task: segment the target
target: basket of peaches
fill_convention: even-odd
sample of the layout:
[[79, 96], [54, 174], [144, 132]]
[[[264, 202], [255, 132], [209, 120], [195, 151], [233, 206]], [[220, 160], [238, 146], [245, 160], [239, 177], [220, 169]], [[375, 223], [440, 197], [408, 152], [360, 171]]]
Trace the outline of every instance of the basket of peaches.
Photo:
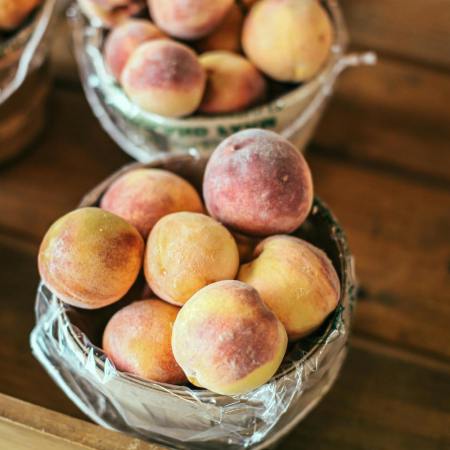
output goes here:
[[106, 130], [126, 152], [141, 162], [147, 162], [154, 152], [174, 152], [192, 148], [209, 155], [224, 138], [242, 129], [263, 128], [281, 133], [302, 149], [309, 140], [330, 95], [337, 77], [345, 67], [361, 63], [360, 58], [346, 54], [347, 33], [339, 5], [335, 0], [214, 0], [79, 0], [68, 10], [73, 32], [75, 53], [85, 93], [93, 110]]
[[334, 382], [345, 355], [354, 286], [351, 257], [343, 233], [330, 211], [318, 198], [314, 199], [311, 172], [305, 159], [293, 145], [276, 133], [252, 128], [230, 136], [217, 147], [210, 159], [188, 155], [163, 155], [146, 165], [136, 163], [120, 170], [90, 192], [77, 209], [60, 218], [49, 229], [40, 246], [38, 264], [42, 281], [36, 305], [37, 323], [31, 338], [33, 352], [59, 385], [84, 412], [100, 424], [180, 448], [265, 448], [281, 439], [320, 399]]

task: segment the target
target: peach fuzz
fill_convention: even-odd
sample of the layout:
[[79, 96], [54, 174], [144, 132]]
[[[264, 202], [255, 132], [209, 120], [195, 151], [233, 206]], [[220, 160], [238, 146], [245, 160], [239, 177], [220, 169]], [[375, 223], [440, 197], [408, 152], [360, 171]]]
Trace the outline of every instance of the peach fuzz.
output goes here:
[[134, 50], [136, 50], [140, 44], [153, 39], [164, 38], [164, 34], [148, 20], [140, 19], [130, 19], [125, 21], [113, 29], [107, 37], [105, 42], [104, 53], [105, 64], [113, 76], [120, 81], [120, 77], [124, 67]]
[[81, 10], [89, 20], [108, 28], [113, 27], [133, 16], [138, 14], [144, 10], [145, 4], [144, 0], [78, 0], [78, 3]]
[[192, 40], [200, 38], [212, 32], [223, 20], [235, 1], [231, 0], [148, 0], [151, 16], [157, 25], [168, 34], [174, 37], [185, 40]]
[[242, 38], [242, 43], [245, 53], [254, 64], [267, 75], [278, 81], [296, 82], [307, 81], [316, 75], [328, 58], [332, 44], [333, 32], [331, 21], [327, 13], [317, 0], [261, 0], [252, 7], [244, 23]]
[[256, 129], [249, 129], [237, 133], [224, 140], [213, 153], [206, 167], [203, 185], [203, 193], [207, 208], [212, 217], [234, 230], [252, 235], [263, 236], [280, 233], [290, 233], [301, 225], [307, 216], [311, 207], [313, 198], [313, 185], [309, 167], [302, 155], [292, 144], [274, 132]]
[[146, 111], [170, 117], [179, 117], [188, 115], [195, 111], [200, 103], [204, 92], [206, 77], [205, 72], [199, 62], [195, 53], [187, 46], [170, 40], [158, 39], [141, 44], [132, 54], [123, 71], [121, 79], [124, 90], [130, 99]]
[[100, 203], [100, 207], [123, 218], [136, 227], [146, 240], [151, 229], [159, 219], [168, 214], [181, 211], [203, 212], [203, 204], [195, 188], [185, 180], [177, 175], [168, 171], [150, 168], [133, 170], [121, 176], [110, 186], [103, 196]]
[[138, 275], [141, 268], [144, 249], [143, 239], [137, 230], [120, 217], [98, 208], [89, 207], [75, 210], [62, 217], [51, 226], [44, 237], [39, 250], [38, 263], [40, 275], [44, 283], [63, 301], [74, 306], [87, 309], [101, 308], [115, 302], [123, 297], [132, 286]]
[[210, 217], [203, 214], [187, 212], [178, 212], [166, 216], [156, 223], [148, 238], [144, 264], [144, 270], [147, 282], [154, 293], [159, 297], [173, 304], [182, 305], [197, 291], [208, 284], [221, 280], [232, 279], [236, 276], [239, 264], [239, 258], [237, 246], [232, 236], [226, 228]]
[[176, 306], [170, 305], [156, 298], [152, 298], [134, 302], [115, 313], [107, 324], [103, 336], [103, 348], [108, 357], [112, 360], [117, 369], [153, 381], [174, 384], [181, 384], [186, 382], [186, 377], [174, 358], [171, 346], [172, 328], [179, 310]]
[[13, 30], [21, 25], [22, 23], [27, 17], [43, 0], [0, 0], [0, 30]]
[[254, 259], [240, 268], [238, 279], [252, 286], [256, 289], [267, 306], [271, 309], [284, 325], [290, 340], [294, 340], [309, 334], [319, 327], [330, 313], [336, 308], [340, 295], [340, 282], [334, 267], [324, 252], [303, 240], [292, 236], [279, 235], [267, 238], [260, 243], [255, 250]]
[[202, 52], [217, 50], [225, 50], [235, 52], [239, 52], [241, 49], [241, 34], [244, 17], [241, 8], [236, 4], [234, 4], [229, 11], [222, 22], [213, 32], [196, 43], [196, 48]]
[[184, 306], [179, 312], [173, 328], [172, 347], [175, 358], [193, 384], [206, 388], [216, 393], [226, 395], [243, 394], [264, 384], [275, 374], [281, 363], [287, 347], [286, 331], [281, 323], [262, 301], [255, 289], [239, 281], [228, 280], [214, 283], [198, 291]]
[[198, 110], [205, 113], [227, 113], [240, 111], [254, 104], [265, 95], [266, 87], [266, 83], [263, 77], [253, 65], [246, 59], [240, 55], [226, 51], [215, 51], [202, 54], [199, 59], [207, 74], [207, 82], [205, 94]]

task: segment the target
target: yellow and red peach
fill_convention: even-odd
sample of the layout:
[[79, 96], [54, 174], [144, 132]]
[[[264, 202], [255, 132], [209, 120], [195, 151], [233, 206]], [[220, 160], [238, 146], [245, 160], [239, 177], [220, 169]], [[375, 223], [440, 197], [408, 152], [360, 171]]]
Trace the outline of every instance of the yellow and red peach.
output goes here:
[[206, 76], [203, 68], [200, 64], [196, 55], [190, 48], [182, 44], [165, 39], [158, 39], [141, 44], [132, 54], [124, 68], [121, 79], [123, 88], [130, 99], [146, 111], [170, 117], [181, 117], [192, 113], [198, 108], [204, 92]]
[[254, 104], [265, 95], [266, 87], [266, 83], [263, 77], [253, 65], [246, 59], [240, 55], [226, 51], [215, 51], [202, 54], [199, 59], [207, 75], [207, 82], [205, 94], [198, 110], [205, 113], [229, 113], [243, 110]]
[[203, 192], [207, 209], [212, 216], [230, 228], [247, 234], [263, 236], [280, 233], [289, 233], [298, 228], [308, 215], [313, 199], [313, 185], [309, 167], [302, 155], [292, 144], [274, 132], [256, 129], [249, 129], [237, 133], [224, 140], [213, 153], [207, 165], [203, 183]]
[[242, 38], [242, 43], [245, 53], [256, 66], [267, 75], [278, 81], [299, 82], [309, 80], [317, 74], [329, 56], [333, 37], [333, 30], [330, 18], [318, 0], [261, 0], [252, 7], [244, 23]]
[[120, 77], [124, 67], [134, 50], [136, 50], [140, 44], [153, 39], [165, 38], [164, 34], [148, 20], [140, 19], [130, 19], [125, 21], [113, 29], [107, 37], [105, 42], [104, 53], [105, 63], [109, 70], [116, 79], [120, 81]]
[[118, 370], [130, 373], [152, 381], [174, 384], [183, 384], [186, 380], [186, 376], [174, 358], [171, 345], [172, 333], [172, 328], [179, 310], [176, 306], [170, 305], [156, 298], [134, 302], [115, 313], [107, 324], [103, 336], [103, 349]]
[[235, 52], [240, 52], [241, 48], [241, 34], [244, 17], [241, 8], [236, 4], [234, 4], [229, 11], [222, 22], [213, 32], [206, 36], [196, 43], [196, 48], [202, 52], [220, 50]]
[[111, 185], [103, 196], [100, 203], [100, 207], [123, 218], [136, 227], [145, 239], [146, 239], [151, 229], [160, 218], [170, 213], [182, 211], [203, 212], [203, 204], [195, 188], [185, 180], [176, 174], [162, 169], [137, 169], [124, 174]]
[[233, 0], [148, 0], [148, 3], [152, 18], [160, 28], [170, 35], [180, 39], [189, 40], [197, 39], [207, 35], [211, 32], [221, 23], [233, 4]]
[[144, 0], [77, 0], [81, 10], [89, 20], [108, 28], [116, 26], [127, 19], [140, 13], [144, 10], [145, 6]]
[[43, 0], [2, 0], [0, 3], [0, 30], [6, 30], [10, 31], [20, 26], [27, 17]]
[[268, 307], [273, 311], [285, 327], [290, 340], [294, 340], [309, 334], [319, 327], [330, 313], [336, 308], [340, 297], [340, 283], [336, 272], [331, 262], [323, 251], [303, 240], [292, 236], [282, 235], [276, 235], [268, 238], [259, 243], [255, 250], [254, 259], [240, 268], [238, 279], [254, 287]]
[[286, 351], [287, 343], [286, 331], [281, 323], [262, 301], [256, 290], [244, 283], [233, 280], [227, 280], [214, 283], [198, 291], [181, 309], [174, 324], [172, 338], [172, 348], [176, 360], [192, 383], [217, 393], [226, 395], [243, 394], [267, 382], [275, 373], [279, 367]]
[[165, 216], [157, 222], [150, 233], [147, 243], [144, 265], [145, 276], [150, 287], [157, 296], [173, 304], [182, 305], [197, 291], [208, 284], [221, 280], [232, 279], [236, 276], [239, 264], [239, 258], [237, 246], [232, 236], [225, 227], [210, 217], [203, 214], [188, 212], [179, 212]]
[[74, 306], [87, 309], [100, 308], [115, 302], [123, 297], [131, 287], [136, 279], [141, 268], [144, 249], [143, 239], [137, 230], [123, 219], [99, 208], [90, 207], [78, 209], [67, 214], [55, 222], [49, 229], [44, 237], [40, 247], [38, 259], [39, 271], [44, 284], [63, 301]]

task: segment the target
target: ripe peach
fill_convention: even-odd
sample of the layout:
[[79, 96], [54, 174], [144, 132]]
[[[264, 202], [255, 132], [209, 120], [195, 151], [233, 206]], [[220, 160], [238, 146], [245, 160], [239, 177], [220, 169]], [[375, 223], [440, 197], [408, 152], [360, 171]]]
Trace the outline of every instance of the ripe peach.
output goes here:
[[21, 25], [22, 23], [32, 11], [34, 9], [43, 1], [41, 0], [2, 0], [0, 3], [0, 30], [5, 30], [9, 31], [13, 30]]
[[236, 4], [234, 4], [229, 11], [220, 25], [210, 34], [206, 36], [196, 43], [196, 48], [203, 52], [217, 50], [221, 50], [235, 52], [240, 52], [241, 48], [241, 33], [244, 17], [241, 8]]
[[62, 300], [71, 305], [87, 309], [100, 308], [121, 299], [132, 286], [138, 275], [141, 267], [144, 248], [144, 242], [138, 231], [134, 227], [118, 216], [98, 208], [87, 207], [73, 211], [60, 218], [49, 228], [40, 246], [38, 261], [40, 275], [45, 284]]
[[145, 276], [150, 287], [157, 296], [171, 303], [182, 305], [197, 291], [206, 285], [223, 279], [233, 279], [236, 275], [239, 264], [238, 250], [235, 241], [227, 229], [210, 217], [202, 214], [189, 212], [179, 212], [165, 216], [157, 222], [150, 233], [147, 243], [144, 266]]
[[239, 281], [228, 280], [214, 283], [198, 291], [185, 305], [180, 311], [174, 324], [172, 339], [172, 347], [175, 358], [193, 384], [223, 395], [243, 394], [258, 387], [268, 381], [278, 369], [284, 356], [287, 345], [286, 331], [281, 323], [262, 301], [255, 289]]
[[98, 23], [107, 28], [113, 27], [133, 16], [138, 14], [144, 10], [145, 4], [144, 0], [78, 0], [78, 3], [82, 12], [93, 22]]
[[324, 252], [303, 240], [292, 236], [282, 235], [276, 235], [263, 240], [256, 248], [253, 261], [240, 267], [238, 279], [254, 287], [268, 307], [273, 311], [286, 328], [289, 339], [294, 340], [302, 337], [310, 333], [320, 326], [325, 319], [337, 306], [340, 295], [340, 282], [334, 267]]
[[321, 68], [329, 55], [333, 37], [333, 28], [329, 17], [327, 13], [317, 0], [261, 0], [252, 7], [245, 21], [243, 29], [242, 42], [245, 53], [256, 66], [269, 76], [279, 81], [299, 82], [311, 79]]
[[164, 34], [148, 20], [140, 19], [129, 19], [114, 28], [108, 36], [105, 42], [104, 53], [105, 63], [112, 74], [116, 79], [120, 81], [121, 73], [133, 51], [137, 49], [140, 44], [153, 39], [164, 38]]
[[124, 174], [113, 183], [102, 197], [100, 207], [120, 216], [136, 227], [146, 239], [151, 229], [160, 218], [170, 213], [181, 211], [203, 212], [202, 202], [195, 188], [184, 179], [168, 171], [157, 169], [137, 169]]
[[265, 236], [278, 233], [288, 233], [300, 226], [307, 216], [312, 205], [313, 189], [311, 174], [308, 165], [301, 154], [292, 144], [274, 132], [256, 129], [249, 129], [237, 133], [224, 140], [213, 153], [207, 165], [203, 183], [203, 193], [208, 211], [216, 219], [235, 230], [254, 235]]
[[213, 31], [222, 21], [227, 13], [233, 5], [233, 0], [148, 0], [148, 3], [152, 18], [159, 27], [171, 36], [186, 40], [191, 40], [203, 37]]
[[266, 88], [266, 83], [263, 77], [253, 65], [245, 58], [235, 53], [224, 51], [215, 51], [205, 53], [200, 56], [200, 62], [204, 68], [207, 74], [207, 82], [205, 94], [199, 108], [200, 112], [211, 113], [226, 113], [239, 111], [247, 108], [259, 100], [264, 96]]
[[171, 346], [172, 328], [179, 310], [176, 306], [170, 305], [156, 298], [134, 302], [115, 313], [107, 324], [103, 336], [103, 350], [114, 363], [117, 369], [134, 374], [143, 378], [158, 382], [177, 384], [181, 384], [186, 381], [186, 377], [174, 358]]
[[158, 39], [141, 44], [132, 54], [122, 73], [122, 84], [125, 91], [132, 101], [147, 111], [170, 117], [178, 117], [187, 115], [195, 111], [200, 103], [204, 92], [206, 76], [204, 70], [200, 64], [195, 53], [187, 46], [170, 40]]

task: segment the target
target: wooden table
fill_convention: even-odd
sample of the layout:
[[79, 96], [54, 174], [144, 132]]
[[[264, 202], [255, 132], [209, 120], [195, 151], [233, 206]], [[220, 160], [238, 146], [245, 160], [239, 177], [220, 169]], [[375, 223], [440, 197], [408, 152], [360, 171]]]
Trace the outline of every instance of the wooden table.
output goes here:
[[[288, 449], [405, 449], [438, 450], [450, 447], [450, 89], [449, 8], [444, 0], [424, 2], [410, 1], [407, 8], [399, 8], [400, 2], [343, 0], [357, 48], [376, 48], [381, 55], [378, 67], [353, 70], [344, 75], [307, 155], [313, 171], [317, 193], [331, 206], [347, 232], [356, 262], [361, 289], [347, 361], [334, 388], [313, 412], [292, 432], [281, 447]], [[44, 135], [25, 156], [0, 169], [0, 392], [61, 413], [47, 412], [0, 395], [0, 437], [4, 436], [4, 422], [19, 427], [10, 448], [26, 448], [27, 434], [17, 424], [23, 421], [31, 433], [42, 428], [56, 442], [46, 448], [157, 448], [72, 419], [87, 419], [58, 389], [30, 354], [28, 337], [34, 321], [33, 304], [37, 281], [36, 254], [40, 239], [51, 222], [74, 207], [85, 192], [111, 172], [130, 161], [101, 129], [85, 101], [72, 66], [60, 56], [66, 52], [62, 40], [57, 51], [56, 77], [49, 104], [50, 121]], [[413, 22], [415, 33], [407, 34]]]

